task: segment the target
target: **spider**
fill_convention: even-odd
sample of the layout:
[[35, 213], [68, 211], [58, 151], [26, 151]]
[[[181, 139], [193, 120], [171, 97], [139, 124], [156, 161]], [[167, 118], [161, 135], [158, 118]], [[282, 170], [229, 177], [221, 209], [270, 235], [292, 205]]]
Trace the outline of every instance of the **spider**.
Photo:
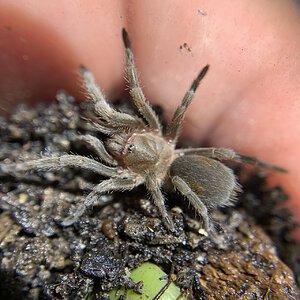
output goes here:
[[140, 85], [134, 60], [134, 56], [129, 37], [124, 28], [122, 34], [125, 49], [126, 63], [130, 93], [134, 104], [140, 113], [140, 117], [117, 111], [110, 106], [101, 90], [96, 84], [92, 73], [82, 65], [80, 70], [87, 92], [94, 106], [94, 110], [99, 120], [94, 124], [98, 131], [108, 136], [104, 142], [91, 135], [84, 135], [78, 136], [81, 140], [93, 148], [99, 160], [94, 159], [79, 155], [63, 155], [59, 157], [51, 157], [11, 164], [1, 164], [2, 170], [8, 173], [13, 173], [34, 170], [59, 170], [66, 167], [72, 167], [88, 170], [108, 178], [95, 185], [83, 202], [78, 205], [74, 214], [66, 218], [62, 224], [68, 226], [74, 223], [84, 214], [86, 210], [96, 202], [101, 194], [119, 190], [130, 190], [140, 185], [144, 184], [160, 214], [165, 225], [170, 231], [174, 232], [175, 227], [171, 217], [168, 213], [165, 204], [165, 200], [161, 188], [168, 182], [188, 200], [202, 219], [204, 229], [208, 232], [212, 229], [209, 212], [218, 207], [231, 205], [241, 189], [232, 170], [220, 161], [225, 160], [230, 160], [247, 163], [280, 171], [286, 171], [280, 168], [258, 160], [255, 158], [239, 154], [229, 148], [199, 148], [175, 149], [186, 111], [189, 106], [200, 83], [209, 69], [209, 65], [204, 66], [184, 96], [164, 134], [157, 115], [147, 101]]

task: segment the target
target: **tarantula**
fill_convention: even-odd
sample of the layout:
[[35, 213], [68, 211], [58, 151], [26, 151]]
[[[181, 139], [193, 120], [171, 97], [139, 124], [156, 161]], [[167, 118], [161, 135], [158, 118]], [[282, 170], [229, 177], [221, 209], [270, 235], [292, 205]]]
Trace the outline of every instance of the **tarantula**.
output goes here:
[[124, 28], [122, 33], [126, 56], [126, 67], [128, 76], [130, 92], [133, 102], [142, 117], [140, 117], [117, 111], [110, 106], [94, 80], [92, 73], [82, 65], [80, 69], [87, 92], [94, 105], [94, 110], [98, 120], [95, 125], [98, 131], [108, 136], [105, 143], [92, 135], [83, 135], [79, 138], [92, 147], [101, 162], [84, 156], [76, 155], [63, 155], [59, 157], [50, 157], [13, 164], [1, 164], [2, 170], [9, 173], [15, 173], [20, 171], [61, 169], [65, 167], [74, 167], [88, 170], [109, 178], [97, 184], [83, 202], [79, 204], [75, 213], [64, 220], [63, 225], [67, 226], [73, 224], [98, 199], [100, 194], [121, 190], [130, 190], [144, 183], [149, 192], [155, 205], [158, 209], [165, 225], [169, 230], [174, 231], [174, 224], [166, 209], [165, 202], [161, 189], [166, 182], [171, 182], [175, 190], [179, 191], [190, 202], [202, 219], [204, 227], [207, 231], [211, 230], [209, 211], [216, 207], [230, 205], [235, 198], [240, 187], [232, 170], [223, 164], [220, 160], [230, 160], [258, 165], [280, 171], [284, 170], [253, 158], [235, 153], [232, 149], [222, 148], [203, 148], [175, 149], [186, 110], [190, 104], [199, 85], [209, 69], [208, 64], [202, 69], [183, 98], [164, 134], [158, 118], [146, 99], [138, 79], [132, 48], [127, 32]]

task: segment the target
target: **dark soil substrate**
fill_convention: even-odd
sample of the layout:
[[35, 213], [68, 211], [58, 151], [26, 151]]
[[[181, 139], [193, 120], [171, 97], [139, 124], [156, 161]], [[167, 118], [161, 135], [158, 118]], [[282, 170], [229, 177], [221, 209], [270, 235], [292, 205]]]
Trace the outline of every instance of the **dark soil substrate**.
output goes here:
[[[132, 269], [149, 260], [159, 265], [168, 273], [172, 269], [176, 278], [175, 282], [189, 299], [295, 299], [299, 297], [296, 281], [300, 282], [300, 247], [291, 238], [290, 234], [295, 225], [292, 215], [288, 210], [279, 206], [288, 198], [280, 188], [270, 189], [266, 187], [265, 178], [261, 173], [250, 173], [243, 184], [244, 190], [235, 208], [227, 208], [212, 213], [221, 242], [218, 246], [207, 236], [193, 210], [176, 194], [167, 195], [169, 209], [176, 226], [176, 232], [172, 234], [166, 230], [156, 209], [147, 198], [147, 192], [141, 187], [131, 192], [106, 195], [101, 199], [107, 203], [104, 207], [96, 206], [71, 227], [61, 227], [62, 220], [75, 210], [76, 205], [82, 201], [93, 185], [102, 179], [86, 171], [65, 169], [59, 172], [35, 172], [13, 176], [1, 173], [0, 199], [0, 286], [0, 299], [84, 299], [88, 296], [105, 300], [106, 292], [119, 285], [134, 286], [126, 274], [127, 269]], [[34, 159], [46, 155], [60, 155], [64, 153], [75, 153], [93, 156], [92, 151], [83, 144], [74, 141], [74, 134], [80, 133], [98, 135], [80, 115], [82, 109], [87, 116], [91, 110], [89, 104], [83, 103], [81, 108], [70, 97], [62, 96], [58, 104], [30, 109], [21, 106], [10, 120], [0, 119], [0, 160], [7, 162]], [[129, 110], [124, 104], [118, 104], [118, 109]], [[246, 174], [241, 168], [238, 173]]]

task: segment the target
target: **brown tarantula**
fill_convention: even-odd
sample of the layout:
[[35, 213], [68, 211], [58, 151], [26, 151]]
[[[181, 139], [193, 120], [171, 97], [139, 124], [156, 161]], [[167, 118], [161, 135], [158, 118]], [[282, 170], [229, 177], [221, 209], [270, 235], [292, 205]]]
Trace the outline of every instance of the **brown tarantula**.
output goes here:
[[50, 157], [8, 165], [1, 165], [3, 172], [13, 173], [19, 171], [61, 169], [65, 167], [74, 167], [88, 170], [109, 178], [97, 184], [86, 198], [84, 202], [79, 205], [74, 215], [64, 220], [63, 225], [67, 226], [73, 223], [98, 199], [100, 194], [118, 190], [130, 190], [144, 183], [149, 192], [155, 205], [158, 209], [166, 226], [169, 230], [174, 231], [174, 224], [166, 209], [164, 196], [161, 191], [162, 186], [167, 182], [171, 182], [175, 189], [188, 199], [202, 219], [205, 230], [210, 231], [211, 227], [208, 211], [214, 208], [231, 204], [240, 188], [233, 171], [219, 160], [230, 160], [249, 163], [281, 171], [282, 169], [260, 161], [254, 158], [238, 154], [228, 148], [205, 148], [175, 149], [179, 134], [186, 111], [192, 100], [196, 90], [209, 69], [208, 65], [203, 68], [190, 87], [176, 111], [164, 135], [157, 116], [145, 98], [139, 82], [130, 41], [127, 33], [124, 28], [122, 33], [126, 54], [126, 65], [131, 97], [142, 118], [114, 110], [107, 102], [99, 87], [95, 83], [94, 78], [91, 72], [82, 65], [80, 69], [88, 94], [93, 102], [98, 121], [95, 125], [98, 131], [108, 136], [104, 143], [96, 137], [89, 135], [84, 135], [79, 138], [92, 147], [97, 154], [101, 162], [84, 156], [76, 155], [63, 155], [59, 157]]

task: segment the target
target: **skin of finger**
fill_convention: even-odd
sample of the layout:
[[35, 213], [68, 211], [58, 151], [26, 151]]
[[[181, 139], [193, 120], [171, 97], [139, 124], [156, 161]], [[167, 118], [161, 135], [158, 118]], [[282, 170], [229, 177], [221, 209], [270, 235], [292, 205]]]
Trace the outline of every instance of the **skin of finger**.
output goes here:
[[[76, 71], [79, 63], [83, 63], [93, 71], [100, 85], [110, 97], [117, 96], [123, 83], [123, 50], [120, 35], [120, 28], [125, 26], [130, 34], [143, 87], [149, 101], [163, 105], [169, 118], [200, 68], [209, 62], [211, 69], [200, 88], [188, 113], [184, 132], [198, 144], [204, 141], [213, 145], [229, 146], [239, 151], [256, 156], [285, 167], [290, 171], [289, 175], [278, 176], [274, 178], [286, 187], [292, 195], [291, 205], [300, 213], [299, 202], [300, 190], [296, 183], [300, 178], [296, 161], [299, 150], [298, 99], [299, 91], [299, 65], [297, 61], [300, 46], [298, 30], [299, 26], [299, 9], [291, 2], [283, 0], [267, 1], [233, 1], [221, 3], [216, 0], [204, 2], [192, 1], [153, 1], [149, 2], [131, 1], [87, 1], [83, 3], [63, 1], [58, 5], [50, 1], [39, 2], [35, 1], [16, 0], [0, 2], [0, 20], [7, 31], [16, 28], [26, 37], [27, 50], [45, 42], [41, 30], [52, 34], [52, 40], [46, 42], [47, 47], [36, 54], [25, 53], [32, 61], [25, 64], [25, 72], [18, 70], [20, 62], [14, 63], [13, 59], [4, 61], [5, 65], [17, 70], [12, 73], [9, 83], [20, 82], [18, 100], [24, 88], [37, 97], [50, 87], [66, 88], [75, 94], [78, 80]], [[61, 48], [69, 49], [67, 53], [60, 53], [49, 64], [58, 66], [53, 69], [64, 74], [58, 77], [46, 69], [43, 76], [41, 69], [36, 70], [34, 65], [44, 64], [45, 58], [56, 53], [58, 41]], [[15, 102], [17, 98], [2, 97], [2, 106]], [[67, 74], [63, 73], [66, 57], [68, 58]], [[7, 74], [1, 70], [0, 79], [7, 78]], [[5, 92], [11, 95], [12, 85]], [[29, 20], [24, 21], [24, 15], [30, 16]], [[37, 81], [36, 77], [43, 78], [42, 82]]]
[[58, 2], [52, 1], [20, 0], [12, 1], [0, 1], [0, 96], [0, 111], [4, 112], [13, 110], [17, 102], [31, 102], [45, 100], [53, 100], [58, 89], [64, 89], [79, 98], [84, 98], [78, 70], [80, 64], [84, 64], [94, 72], [98, 81], [107, 94], [113, 98], [119, 95], [123, 88], [123, 50], [120, 35], [123, 24], [121, 2], [117, 0], [107, 1], [64, 1]]

